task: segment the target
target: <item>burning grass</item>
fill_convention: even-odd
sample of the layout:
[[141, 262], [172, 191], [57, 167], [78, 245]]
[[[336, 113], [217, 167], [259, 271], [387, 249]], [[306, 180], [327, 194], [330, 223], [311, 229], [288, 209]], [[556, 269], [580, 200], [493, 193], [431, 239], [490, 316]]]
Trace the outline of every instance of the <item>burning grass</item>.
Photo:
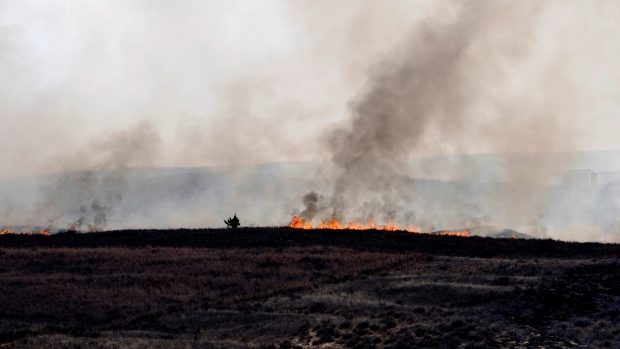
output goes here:
[[334, 218], [328, 221], [321, 221], [317, 227], [314, 227], [312, 223], [305, 221], [302, 217], [294, 215], [292, 218], [288, 226], [295, 229], [316, 229], [339, 230], [366, 230], [389, 231], [405, 231], [411, 233], [421, 233], [420, 229], [414, 226], [401, 227], [390, 222], [384, 225], [378, 225], [370, 218], [366, 224], [351, 222], [343, 225], [338, 219]]
[[[415, 234], [419, 234], [423, 231], [418, 227], [412, 225], [402, 226], [389, 222], [384, 225], [378, 225], [370, 218], [366, 224], [353, 222], [349, 222], [346, 224], [342, 224], [338, 219], [334, 218], [328, 221], [321, 221], [319, 225], [315, 227], [312, 223], [305, 220], [301, 216], [294, 215], [288, 225], [288, 227], [295, 229], [302, 229], [309, 230], [313, 229], [334, 230], [363, 230], [386, 231], [391, 232], [400, 231]], [[469, 230], [448, 230], [444, 231], [435, 231], [428, 234], [464, 237], [472, 236]]]
[[44, 229], [37, 231], [30, 230], [17, 232], [10, 228], [5, 228], [1, 230], [0, 231], [0, 235], [34, 235], [49, 236], [49, 231], [45, 229]]

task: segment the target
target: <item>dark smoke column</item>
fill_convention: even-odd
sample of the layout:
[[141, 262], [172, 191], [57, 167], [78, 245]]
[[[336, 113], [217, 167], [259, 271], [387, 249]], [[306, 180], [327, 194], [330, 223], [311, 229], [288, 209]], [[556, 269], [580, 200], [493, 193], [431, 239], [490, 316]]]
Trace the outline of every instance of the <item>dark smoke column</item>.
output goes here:
[[400, 204], [400, 177], [408, 172], [408, 160], [418, 147], [420, 141], [429, 129], [448, 134], [464, 127], [463, 112], [466, 108], [471, 92], [467, 87], [467, 74], [463, 74], [462, 57], [473, 37], [477, 34], [484, 22], [486, 13], [479, 2], [468, 2], [466, 8], [462, 8], [458, 17], [448, 24], [422, 25], [413, 35], [399, 58], [380, 66], [372, 74], [367, 91], [352, 107], [351, 129], [335, 131], [331, 135], [329, 145], [333, 154], [332, 160], [340, 172], [336, 180], [331, 205], [334, 216], [341, 218], [352, 212], [368, 216], [379, 215], [383, 219], [392, 219]]

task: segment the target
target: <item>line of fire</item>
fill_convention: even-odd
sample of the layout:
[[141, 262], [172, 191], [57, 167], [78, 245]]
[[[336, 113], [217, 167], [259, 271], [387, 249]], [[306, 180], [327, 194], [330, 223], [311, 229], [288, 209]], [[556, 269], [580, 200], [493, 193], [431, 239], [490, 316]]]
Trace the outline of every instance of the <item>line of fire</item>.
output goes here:
[[[336, 230], [368, 230], [387, 231], [391, 232], [398, 231], [402, 231], [414, 234], [418, 234], [423, 233], [420, 228], [412, 225], [402, 226], [389, 222], [384, 225], [378, 225], [371, 219], [365, 224], [350, 222], [343, 224], [337, 219], [333, 219], [329, 221], [321, 221], [319, 225], [315, 226], [310, 222], [305, 221], [301, 216], [294, 215], [288, 226], [295, 229], [313, 229]], [[466, 229], [463, 230], [448, 230], [429, 232], [425, 233], [427, 234], [449, 236], [467, 237], [471, 236], [471, 232]]]

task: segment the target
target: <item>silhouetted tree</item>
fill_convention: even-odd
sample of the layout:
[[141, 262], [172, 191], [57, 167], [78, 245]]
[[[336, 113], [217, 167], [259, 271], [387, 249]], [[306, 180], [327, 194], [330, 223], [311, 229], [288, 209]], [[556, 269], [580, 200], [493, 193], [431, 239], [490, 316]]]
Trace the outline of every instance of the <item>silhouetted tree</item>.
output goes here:
[[229, 219], [224, 221], [226, 225], [230, 228], [238, 228], [236, 227], [240, 226], [240, 222], [235, 213], [234, 217], [230, 218]]

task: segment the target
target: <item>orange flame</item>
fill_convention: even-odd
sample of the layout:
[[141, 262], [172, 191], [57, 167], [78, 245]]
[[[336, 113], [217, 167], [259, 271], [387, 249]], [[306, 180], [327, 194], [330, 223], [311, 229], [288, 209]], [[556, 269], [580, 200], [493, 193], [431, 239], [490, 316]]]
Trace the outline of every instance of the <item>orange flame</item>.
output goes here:
[[[368, 223], [366, 225], [354, 222], [349, 222], [344, 226], [338, 219], [334, 218], [328, 221], [321, 221], [317, 228], [318, 229], [341, 230], [347, 229], [348, 230], [371, 230], [394, 231], [405, 231], [411, 233], [420, 233], [421, 229], [417, 227], [410, 225], [403, 228], [398, 225], [389, 222], [384, 226], [376, 225], [372, 219], [368, 219]], [[315, 229], [312, 223], [305, 221], [301, 216], [294, 215], [291, 220], [288, 226], [297, 229]]]
[[367, 228], [362, 224], [350, 222], [347, 225], [346, 229], [353, 230], [363, 230]]
[[10, 228], [5, 228], [1, 230], [0, 231], [0, 235], [34, 235], [49, 236], [49, 231], [45, 230], [41, 230], [37, 232], [29, 231], [24, 231], [16, 232], [14, 231]]
[[391, 223], [393, 222], [388, 222], [383, 228], [383, 230], [390, 231], [394, 231], [401, 230], [399, 226], [395, 224]]
[[301, 217], [297, 216], [293, 216], [293, 217], [290, 223], [289, 222], [289, 227], [299, 229], [313, 229], [313, 227], [311, 223], [306, 223]]
[[442, 231], [432, 232], [431, 234], [435, 235], [448, 236], [468, 237], [470, 237], [470, 231], [468, 230], [445, 230], [447, 231]]
[[[288, 226], [297, 229], [318, 229], [341, 230], [345, 229], [350, 230], [370, 230], [393, 231], [405, 231], [414, 234], [418, 234], [422, 232], [420, 228], [412, 225], [409, 225], [402, 227], [396, 224], [389, 222], [383, 226], [375, 224], [373, 220], [369, 218], [366, 225], [354, 222], [349, 222], [345, 225], [335, 218], [328, 221], [321, 221], [319, 225], [315, 228], [312, 223], [305, 220], [301, 216], [294, 215], [291, 220]], [[429, 234], [436, 235], [446, 236], [469, 237], [471, 236], [470, 230], [446, 230], [432, 232]]]
[[340, 223], [337, 219], [333, 218], [328, 224], [328, 229], [334, 229], [338, 230], [343, 229], [342, 225]]

